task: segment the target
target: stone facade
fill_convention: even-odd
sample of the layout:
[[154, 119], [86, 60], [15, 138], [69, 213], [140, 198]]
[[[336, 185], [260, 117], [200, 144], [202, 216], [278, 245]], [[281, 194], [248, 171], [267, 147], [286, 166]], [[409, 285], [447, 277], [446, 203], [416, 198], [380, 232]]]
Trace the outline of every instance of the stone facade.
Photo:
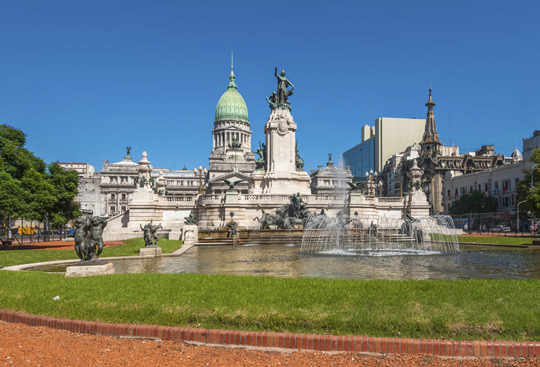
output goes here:
[[251, 175], [251, 180], [250, 193], [255, 194], [265, 194], [288, 195], [299, 192], [302, 196], [311, 194], [310, 185], [310, 176], [302, 169], [297, 169], [296, 160], [297, 155], [296, 150], [296, 140], [295, 135], [297, 127], [289, 110], [282, 108], [277, 108], [272, 110], [264, 129], [266, 137], [266, 166], [264, 170], [255, 170]]
[[419, 144], [420, 150], [413, 146], [407, 149], [400, 161], [388, 161], [383, 173], [385, 192], [388, 196], [391, 192], [396, 196], [398, 189], [402, 192], [407, 192], [411, 189], [407, 175], [412, 166], [413, 158], [417, 154], [413, 152], [418, 150], [418, 166], [423, 172], [421, 184], [424, 192], [431, 206], [431, 214], [440, 214], [445, 212], [446, 202], [444, 183], [444, 177], [449, 172], [453, 174], [459, 173], [463, 174], [487, 170], [514, 162], [515, 158], [506, 158], [502, 155], [495, 154], [493, 145], [484, 146], [474, 153], [459, 154], [459, 147], [453, 146], [443, 146], [439, 138], [436, 126], [433, 107], [436, 105], [432, 98], [432, 91], [430, 87], [429, 94], [429, 101], [425, 104], [428, 108], [423, 137]]
[[[231, 65], [231, 70], [228, 87], [221, 97], [217, 104], [214, 123], [212, 149], [209, 159], [208, 186], [206, 192], [210, 194], [223, 194], [229, 186], [224, 180], [238, 182], [236, 188], [242, 193], [247, 193], [249, 185], [246, 179], [255, 168], [255, 159], [251, 147], [251, 133], [247, 107], [235, 83], [235, 76]], [[233, 171], [241, 174], [233, 177], [229, 174]]]
[[311, 176], [311, 190], [312, 194], [319, 195], [347, 194], [350, 189], [347, 183], [352, 183], [353, 176], [349, 168], [345, 169], [334, 164], [331, 159], [331, 155], [329, 155], [329, 160], [326, 165], [326, 167], [319, 166], [317, 170], [312, 170]]
[[212, 133], [212, 150], [210, 154], [208, 172], [201, 167], [192, 171], [185, 170], [175, 171], [153, 168], [144, 152], [141, 160], [136, 164], [127, 153], [123, 161], [110, 165], [106, 164], [101, 173], [100, 189], [107, 197], [106, 207], [113, 215], [111, 195], [125, 192], [128, 210], [115, 212], [104, 232], [104, 239], [109, 240], [142, 236], [141, 227], [150, 221], [162, 224], [164, 229], [160, 235], [175, 239], [188, 232], [189, 242], [194, 234], [183, 220], [191, 214], [196, 217], [196, 228], [203, 230], [224, 229], [231, 220], [236, 221], [239, 230], [260, 228], [260, 218], [267, 213], [272, 213], [290, 203], [292, 196], [300, 194], [301, 200], [312, 214], [323, 211], [330, 216], [336, 216], [339, 212], [354, 216], [367, 226], [384, 216], [402, 219], [408, 212], [414, 216], [423, 216], [429, 214], [429, 206], [421, 190], [413, 197], [378, 197], [372, 192], [365, 194], [358, 191], [351, 192], [347, 184], [353, 180], [350, 170], [334, 166], [331, 157], [325, 168], [320, 167], [309, 175], [304, 171], [295, 136], [298, 127], [290, 112], [290, 104], [286, 98], [292, 94], [292, 90], [287, 90], [283, 71], [278, 80], [278, 93], [273, 93], [269, 100], [271, 112], [264, 129], [266, 142], [258, 148], [259, 159], [255, 160], [251, 147], [251, 134], [247, 107], [236, 86], [232, 66], [227, 89], [218, 102]]
[[458, 200], [461, 196], [466, 195], [475, 190], [482, 192], [486, 195], [496, 197], [498, 205], [497, 211], [508, 211], [511, 215], [515, 215], [515, 210], [517, 203], [517, 188], [520, 181], [524, 180], [525, 175], [525, 171], [530, 170], [531, 165], [530, 161], [524, 160], [519, 160], [515, 163], [501, 166], [490, 169], [464, 174], [461, 172], [448, 172], [445, 177], [444, 185], [446, 198], [445, 203], [445, 212], [447, 212], [453, 201]]
[[523, 139], [523, 159], [525, 160], [529, 160], [534, 148], [536, 147], [540, 147], [540, 130], [535, 130], [532, 137]]

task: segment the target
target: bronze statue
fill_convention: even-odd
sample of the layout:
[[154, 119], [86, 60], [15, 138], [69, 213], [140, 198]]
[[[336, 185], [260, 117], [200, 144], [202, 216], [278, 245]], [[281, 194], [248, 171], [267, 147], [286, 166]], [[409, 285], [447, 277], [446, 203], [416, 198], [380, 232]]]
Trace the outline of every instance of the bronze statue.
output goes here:
[[188, 225], [193, 225], [197, 224], [197, 220], [196, 216], [193, 211], [191, 211], [188, 217], [184, 217], [184, 223]]
[[140, 225], [141, 230], [145, 233], [144, 234], [145, 247], [151, 247], [156, 246], [159, 239], [159, 237], [156, 233], [158, 229], [162, 229], [162, 225], [161, 224], [157, 225], [153, 225], [153, 221], [151, 220], [152, 221], [144, 226]]
[[266, 171], [266, 159], [267, 155], [266, 144], [262, 143], [259, 140], [259, 148], [257, 148], [257, 152], [256, 152], [259, 156], [259, 158], [255, 160], [256, 166], [256, 170], [265, 169]]
[[[277, 89], [276, 98], [276, 102], [277, 108], [290, 109], [290, 103], [288, 97], [293, 94], [294, 86], [285, 76], [285, 71], [286, 70], [282, 69], [280, 75], [277, 74], [277, 66], [275, 69], [275, 76], [278, 82]], [[287, 90], [290, 85], [291, 89]]]
[[228, 192], [235, 191], [235, 186], [242, 180], [235, 181], [231, 181], [226, 179], [222, 180], [229, 186], [229, 190], [227, 190]]
[[232, 220], [235, 214], [232, 210], [230, 213], [231, 220], [225, 225], [229, 228], [228, 229], [227, 237], [232, 237], [238, 233], [238, 223]]
[[127, 153], [126, 156], [130, 156], [131, 147], [129, 146], [127, 146], [126, 149]]
[[355, 183], [351, 182], [347, 182], [347, 184], [351, 189], [351, 191], [356, 191], [361, 189], [362, 188], [362, 184], [361, 182]]
[[272, 92], [271, 96], [266, 98], [267, 102], [269, 103], [269, 107], [273, 110], [277, 108], [277, 104], [276, 97], [277, 99], [276, 92]]
[[228, 144], [228, 147], [232, 150], [240, 150], [241, 148], [241, 144], [236, 136], [234, 138], [233, 136], [231, 143]]
[[102, 252], [104, 247], [103, 236], [102, 238], [103, 231], [107, 224], [107, 219], [95, 216], [90, 219], [91, 229], [91, 236], [94, 246], [98, 246], [97, 247], [96, 259]]
[[75, 243], [75, 250], [78, 256], [81, 260], [81, 262], [89, 262], [97, 260], [100, 254], [102, 253], [104, 245], [102, 236], [103, 230], [107, 224], [107, 220], [96, 216], [92, 217], [89, 215], [84, 215], [84, 216], [77, 218], [74, 223], [75, 231], [74, 235]]
[[299, 154], [298, 143], [299, 142], [296, 142], [295, 149], [296, 155], [295, 160], [296, 170], [298, 171], [302, 171], [305, 162], [304, 161]]

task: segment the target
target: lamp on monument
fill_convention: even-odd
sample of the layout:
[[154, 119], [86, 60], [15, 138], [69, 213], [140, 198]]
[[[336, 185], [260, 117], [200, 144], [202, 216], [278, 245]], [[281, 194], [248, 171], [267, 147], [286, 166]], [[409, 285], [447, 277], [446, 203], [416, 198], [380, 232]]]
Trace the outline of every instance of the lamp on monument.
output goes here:
[[206, 175], [208, 171], [207, 169], [202, 167], [202, 166], [197, 167], [199, 168], [194, 168], [194, 174], [199, 180], [199, 194], [203, 194], [205, 190], [205, 188], [203, 184], [203, 179]]

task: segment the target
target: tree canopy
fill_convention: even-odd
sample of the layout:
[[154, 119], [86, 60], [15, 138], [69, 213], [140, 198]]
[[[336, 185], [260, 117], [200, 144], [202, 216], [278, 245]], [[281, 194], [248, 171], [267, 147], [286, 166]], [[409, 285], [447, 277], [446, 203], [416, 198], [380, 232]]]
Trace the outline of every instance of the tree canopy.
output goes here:
[[455, 214], [478, 213], [495, 212], [497, 209], [497, 199], [491, 196], [487, 196], [479, 191], [475, 190], [470, 193], [463, 195], [457, 200], [452, 203], [449, 209], [449, 213], [453, 215]]
[[71, 219], [75, 218], [79, 213], [79, 208], [75, 200], [78, 188], [78, 179], [76, 171], [66, 171], [56, 163], [52, 163], [47, 167], [44, 161], [25, 148], [26, 140], [26, 135], [20, 130], [2, 123], [0, 127], [0, 217], [22, 218], [30, 220], [49, 221], [55, 226], [61, 226]]

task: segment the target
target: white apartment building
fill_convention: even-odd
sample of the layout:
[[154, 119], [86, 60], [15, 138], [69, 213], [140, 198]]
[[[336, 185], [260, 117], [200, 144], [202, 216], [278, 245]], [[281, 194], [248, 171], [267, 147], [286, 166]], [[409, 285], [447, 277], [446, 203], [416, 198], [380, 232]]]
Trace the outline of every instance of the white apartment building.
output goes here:
[[466, 174], [456, 171], [450, 171], [445, 175], [444, 186], [444, 193], [446, 197], [445, 204], [445, 212], [448, 213], [448, 209], [452, 202], [473, 191], [477, 190], [487, 195], [496, 197], [498, 201], [498, 206], [497, 211], [506, 211], [514, 216], [517, 202], [517, 189], [519, 182], [523, 180], [526, 172], [531, 166], [530, 161], [526, 160], [521, 160], [521, 155], [515, 157], [516, 149], [512, 156], [516, 159], [516, 163], [504, 165], [486, 170]]

